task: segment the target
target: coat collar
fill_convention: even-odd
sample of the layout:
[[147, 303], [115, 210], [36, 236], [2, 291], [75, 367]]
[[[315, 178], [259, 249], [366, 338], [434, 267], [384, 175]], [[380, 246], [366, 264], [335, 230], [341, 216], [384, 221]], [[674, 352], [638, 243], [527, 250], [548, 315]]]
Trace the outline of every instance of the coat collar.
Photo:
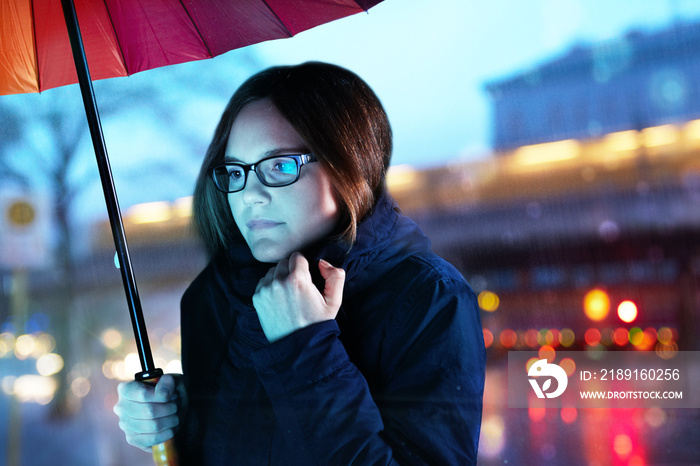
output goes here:
[[[381, 255], [394, 257], [398, 254], [402, 256], [415, 249], [429, 247], [429, 241], [412, 221], [402, 215], [399, 207], [389, 193], [384, 190], [372, 209], [358, 225], [355, 243], [350, 248], [340, 240], [333, 240], [317, 244], [303, 252], [312, 265], [311, 269], [315, 281], [320, 279], [316, 265], [321, 258], [338, 267], [342, 267], [346, 272], [346, 282], [351, 280]], [[233, 245], [224, 259], [218, 261], [218, 266], [229, 270], [221, 274], [234, 279], [225, 279], [229, 286], [233, 286], [236, 293], [243, 296], [252, 296], [258, 282], [273, 265], [256, 261], [244, 240]]]

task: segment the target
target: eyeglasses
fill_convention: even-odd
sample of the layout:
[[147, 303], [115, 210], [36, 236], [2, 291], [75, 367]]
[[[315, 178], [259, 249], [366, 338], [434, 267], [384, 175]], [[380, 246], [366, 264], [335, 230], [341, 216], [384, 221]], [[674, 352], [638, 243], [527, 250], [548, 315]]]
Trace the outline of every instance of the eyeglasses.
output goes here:
[[318, 160], [311, 154], [291, 154], [271, 157], [263, 159], [253, 164], [227, 163], [214, 167], [211, 174], [217, 188], [221, 191], [227, 193], [235, 193], [245, 188], [249, 171], [254, 171], [261, 183], [269, 187], [281, 187], [290, 185], [299, 180], [301, 166]]

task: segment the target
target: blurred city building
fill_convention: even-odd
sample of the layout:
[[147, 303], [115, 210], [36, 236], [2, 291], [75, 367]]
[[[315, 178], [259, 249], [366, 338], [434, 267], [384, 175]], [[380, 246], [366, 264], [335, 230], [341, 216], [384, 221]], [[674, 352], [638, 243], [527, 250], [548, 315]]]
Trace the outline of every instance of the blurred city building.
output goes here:
[[631, 32], [618, 38], [592, 46], [580, 46], [549, 62], [514, 76], [489, 83], [486, 88], [493, 102], [493, 146], [496, 151], [509, 150], [524, 145], [570, 139], [582, 140], [620, 131], [641, 129], [700, 118], [700, 27], [696, 24], [676, 23], [672, 28], [653, 33]]

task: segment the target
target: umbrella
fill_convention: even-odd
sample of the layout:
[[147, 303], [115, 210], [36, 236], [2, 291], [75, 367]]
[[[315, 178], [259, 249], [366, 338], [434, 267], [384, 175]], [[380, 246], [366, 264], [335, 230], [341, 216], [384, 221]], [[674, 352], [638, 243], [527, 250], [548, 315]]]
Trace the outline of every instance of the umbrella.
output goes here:
[[[40, 91], [77, 82], [80, 86], [98, 166], [139, 355], [143, 371], [135, 375], [137, 380], [154, 383], [163, 373], [154, 365], [124, 230], [91, 80], [123, 76], [158, 67], [213, 57], [233, 49], [268, 40], [293, 36], [297, 33], [336, 19], [367, 10], [382, 0], [123, 0], [105, 0], [101, 2], [90, 0], [45, 0], [0, 0], [0, 95]], [[156, 464], [177, 464], [171, 442], [153, 448]], [[78, 26], [78, 17], [82, 21], [83, 29]]]

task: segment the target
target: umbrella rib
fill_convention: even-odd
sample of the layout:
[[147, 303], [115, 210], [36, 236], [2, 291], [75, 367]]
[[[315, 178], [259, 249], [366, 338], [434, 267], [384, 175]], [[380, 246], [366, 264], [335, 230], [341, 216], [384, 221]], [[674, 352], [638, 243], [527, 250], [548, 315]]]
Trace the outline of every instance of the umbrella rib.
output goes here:
[[31, 15], [32, 19], [31, 25], [33, 38], [34, 56], [36, 71], [37, 88], [38, 92], [41, 92], [41, 79], [39, 67], [38, 46], [36, 32], [36, 28], [34, 8], [34, 0], [30, 2]]
[[294, 35], [287, 27], [286, 25], [273, 9], [270, 6], [266, 0], [262, 0], [262, 2], [269, 10], [275, 17], [279, 23], [283, 26], [286, 32], [288, 33], [289, 37], [293, 37]]
[[191, 23], [195, 29], [202, 43], [206, 49], [209, 56], [213, 58], [212, 52], [208, 45], [208, 44], [200, 30], [189, 11], [182, 0], [180, 0], [180, 4], [186, 13]]
[[107, 4], [107, 0], [103, 0], [103, 3], [112, 28], [119, 51], [120, 58], [125, 71], [128, 76], [132, 74], [128, 68], [128, 65], [124, 55], [120, 39], [117, 35], [115, 25], [113, 21], [111, 13]]

